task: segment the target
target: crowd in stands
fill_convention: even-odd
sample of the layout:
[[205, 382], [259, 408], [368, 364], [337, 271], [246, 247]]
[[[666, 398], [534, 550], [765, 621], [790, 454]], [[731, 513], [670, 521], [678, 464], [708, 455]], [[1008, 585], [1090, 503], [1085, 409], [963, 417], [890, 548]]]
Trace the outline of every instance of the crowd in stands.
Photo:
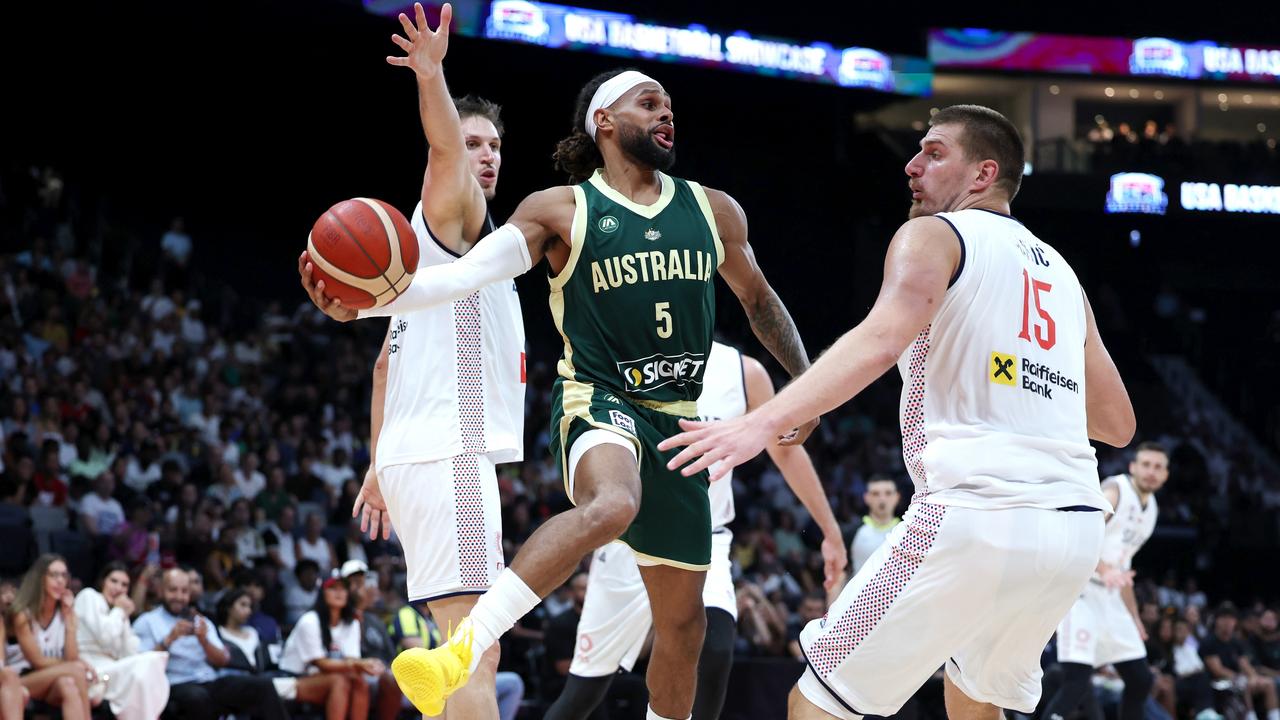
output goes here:
[[[0, 589], [8, 658], [0, 693], [4, 719], [30, 700], [74, 720], [111, 708], [120, 717], [151, 717], [167, 704], [195, 717], [213, 717], [248, 706], [269, 719], [306, 711], [333, 720], [391, 719], [408, 709], [387, 669], [398, 650], [439, 642], [439, 628], [405, 603], [403, 559], [395, 540], [369, 540], [349, 515], [368, 462], [369, 380], [382, 329], [374, 323], [332, 324], [299, 294], [294, 310], [269, 299], [243, 299], [202, 281], [191, 260], [204, 250], [179, 219], [134, 258], [111, 258], [115, 272], [104, 273], [97, 228], [85, 227], [56, 171], [34, 170], [0, 185], [0, 211], [24, 241], [19, 251], [0, 257], [0, 547], [0, 575], [12, 581]], [[826, 612], [819, 533], [774, 466], [759, 458], [737, 471], [733, 558], [739, 605], [738, 657], [800, 657], [795, 639], [804, 623]], [[1153, 663], [1170, 679], [1157, 684], [1156, 699], [1174, 718], [1200, 711], [1206, 684], [1186, 678], [1207, 672], [1209, 691], [1227, 679], [1262, 706], [1275, 698], [1236, 658], [1251, 655], [1258, 676], [1277, 676], [1280, 650], [1274, 611], [1251, 602], [1240, 614], [1239, 628], [1226, 629], [1228, 605], [1207, 617], [1205, 593], [1149, 584], [1140, 589]], [[910, 496], [894, 414], [898, 391], [882, 382], [853, 407], [826, 417], [809, 446], [848, 544], [868, 516], [867, 494], [874, 475], [894, 479], [901, 492], [900, 515]], [[552, 701], [567, 671], [586, 575], [577, 574], [504, 638], [499, 690], [504, 719]], [[570, 506], [547, 442], [554, 348], [529, 364], [525, 462], [500, 466], [499, 483], [507, 558], [548, 517]], [[1195, 527], [1203, 506], [1175, 495], [1160, 521]], [[644, 690], [636, 674], [614, 684], [615, 707], [645, 707], [626, 698]], [[1160, 438], [1170, 446], [1198, 444], [1201, 456], [1214, 451], [1170, 425]], [[1122, 472], [1128, 459], [1120, 452], [1100, 453], [1102, 473]]]
[[1127, 122], [1119, 122], [1112, 126], [1103, 116], [1097, 116], [1094, 124], [1080, 140], [1080, 148], [1087, 157], [1090, 171], [1111, 173], [1133, 171], [1212, 179], [1229, 179], [1235, 182], [1273, 184], [1280, 176], [1280, 151], [1274, 136], [1260, 134], [1252, 141], [1188, 139], [1173, 122], [1161, 124], [1149, 119], [1136, 128]]

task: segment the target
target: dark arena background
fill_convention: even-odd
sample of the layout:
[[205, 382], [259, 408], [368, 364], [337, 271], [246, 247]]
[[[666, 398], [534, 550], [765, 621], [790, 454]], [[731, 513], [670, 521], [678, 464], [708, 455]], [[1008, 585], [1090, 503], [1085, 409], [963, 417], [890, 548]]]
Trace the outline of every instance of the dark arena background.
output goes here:
[[[1170, 470], [1154, 535], [1133, 562], [1150, 663], [1162, 671], [1147, 717], [1190, 717], [1197, 712], [1170, 689], [1187, 673], [1174, 659], [1210, 634], [1228, 602], [1240, 616], [1237, 638], [1263, 677], [1280, 677], [1280, 515], [1280, 251], [1280, 12], [1273, 3], [960, 5], [572, 1], [583, 6], [459, 0], [445, 70], [453, 94], [477, 94], [502, 104], [506, 129], [494, 216], [501, 222], [528, 192], [566, 182], [550, 163], [555, 142], [569, 133], [575, 94], [595, 73], [633, 65], [663, 82], [680, 125], [676, 174], [731, 193], [745, 208], [758, 261], [794, 318], [813, 358], [866, 315], [880, 288], [884, 251], [910, 205], [903, 169], [935, 108], [971, 102], [1001, 110], [1023, 133], [1028, 171], [1012, 212], [1075, 267], [1134, 403], [1139, 428], [1131, 448], [1097, 447], [1101, 476], [1124, 473], [1138, 441], [1167, 446]], [[359, 559], [370, 569], [361, 622], [388, 626], [385, 661], [431, 625], [405, 608], [404, 561], [396, 542], [362, 540], [348, 518], [368, 461], [370, 374], [386, 322], [334, 323], [317, 312], [299, 285], [296, 264], [314, 220], [336, 201], [358, 196], [382, 199], [409, 215], [419, 194], [426, 154], [412, 72], [386, 64], [399, 6], [394, 0], [232, 2], [9, 3], [0, 18], [0, 415], [4, 436], [0, 493], [0, 599], [8, 621], [15, 589], [44, 552], [65, 557], [71, 589], [94, 586], [106, 563], [121, 560], [132, 578], [135, 616], [162, 602], [159, 570], [182, 566], [202, 574], [203, 596], [192, 601], [212, 618], [222, 597], [250, 584], [256, 613], [271, 618], [282, 643], [329, 570], [299, 572], [295, 548], [328, 542], [335, 567]], [[805, 620], [803, 598], [822, 589], [821, 534], [763, 455], [735, 475], [734, 574], [741, 612], [724, 718], [783, 718], [786, 695], [802, 668], [794, 641]], [[905, 512], [910, 493], [897, 418], [900, 377], [893, 370], [853, 401], [825, 417], [807, 445], [848, 545], [868, 511], [862, 495], [873, 474], [896, 480]], [[549, 393], [562, 343], [551, 321], [543, 268], [518, 279], [529, 342], [525, 462], [498, 468], [507, 560], [543, 521], [570, 506], [547, 448]], [[521, 718], [540, 718], [563, 686], [580, 598], [567, 583], [503, 639], [501, 669], [522, 690], [508, 706]], [[643, 25], [736, 38], [737, 64], [641, 52]], [[786, 375], [755, 339], [732, 293], [718, 282], [718, 334], [764, 363], [780, 387]], [[591, 43], [582, 27], [574, 48], [541, 47], [571, 12], [630, 24]], [[600, 717], [644, 717], [643, 674], [620, 675]], [[1115, 716], [1119, 681], [1104, 668], [1094, 678], [1098, 702], [1077, 712]], [[828, 61], [820, 83], [806, 77], [804, 48], [875, 50]], [[934, 679], [900, 714], [942, 718], [941, 681]], [[1242, 693], [1214, 684], [1216, 712], [1244, 720]], [[289, 714], [323, 717], [325, 707], [290, 701]], [[57, 716], [59, 707], [32, 700], [27, 716]], [[1176, 618], [1189, 620], [1191, 646], [1172, 636]], [[1046, 650], [1046, 696], [1055, 677], [1056, 654]], [[22, 652], [8, 622], [9, 663]]]

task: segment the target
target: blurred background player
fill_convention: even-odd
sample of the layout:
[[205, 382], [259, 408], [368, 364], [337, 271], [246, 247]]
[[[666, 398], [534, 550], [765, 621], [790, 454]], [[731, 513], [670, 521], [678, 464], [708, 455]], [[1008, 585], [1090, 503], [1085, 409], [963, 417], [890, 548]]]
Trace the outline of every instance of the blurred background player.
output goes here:
[[[652, 625], [649, 600], [632, 550], [618, 540], [595, 551], [592, 558], [582, 616], [578, 623], [576, 647], [565, 688], [545, 716], [547, 720], [585, 720], [603, 700], [618, 669], [632, 670]], [[712, 560], [703, 591], [707, 628], [698, 667], [698, 682], [692, 716], [694, 720], [712, 720], [719, 717], [725, 698], [736, 636], [737, 606], [730, 557], [733, 535], [728, 526], [735, 517], [732, 472], [709, 487], [712, 518]], [[710, 419], [740, 416], [774, 396], [773, 382], [760, 362], [725, 344], [714, 341], [704, 374], [703, 389], [697, 401], [699, 417]], [[841, 578], [846, 561], [843, 539], [809, 455], [801, 446], [770, 445], [765, 449], [823, 533], [822, 549], [826, 584], [828, 590]]]
[[835, 343], [813, 367], [767, 404], [740, 418], [710, 424], [681, 421], [686, 432], [661, 444], [660, 448], [687, 447], [669, 463], [692, 475], [720, 461], [713, 477], [757, 454], [781, 429], [839, 406], [897, 364], [903, 378], [900, 409], [904, 457], [917, 491], [903, 521], [842, 592], [825, 618], [808, 624], [799, 638], [808, 666], [790, 697], [791, 718], [859, 718], [865, 714], [892, 715], [944, 662], [946, 711], [952, 720], [994, 720], [1004, 708], [1030, 714], [1041, 693], [1040, 654], [1098, 562], [1103, 540], [1103, 510], [1111, 510], [1099, 488], [1093, 438], [1120, 448], [1131, 440], [1136, 422], [1126, 389], [1101, 339], [1077, 278], [1065, 259], [1008, 214], [1022, 178], [1024, 147], [1016, 127], [994, 109], [962, 104], [934, 113], [917, 154], [904, 166], [912, 196], [909, 220], [898, 229], [887, 251], [882, 289], [867, 317]]
[[1142, 717], [1144, 705], [1152, 687], [1152, 676], [1147, 664], [1146, 637], [1133, 589], [1132, 559], [1150, 537], [1157, 523], [1158, 509], [1155, 495], [1168, 479], [1168, 454], [1162, 446], [1152, 442], [1144, 442], [1138, 445], [1128, 473], [1105, 478], [1101, 486], [1106, 499], [1116, 509], [1106, 523], [1101, 560], [1081, 595], [1058, 627], [1057, 657], [1063, 668], [1063, 683], [1046, 708], [1046, 716], [1052, 720], [1064, 720], [1092, 689], [1093, 669], [1113, 665], [1125, 684], [1118, 717], [1125, 720]]
[[[441, 628], [457, 627], [504, 566], [495, 465], [523, 458], [524, 330], [518, 296], [510, 279], [483, 287], [451, 303], [394, 314], [373, 374], [371, 465], [353, 511], [372, 534], [395, 527], [407, 558], [409, 602], [426, 605]], [[486, 205], [495, 195], [501, 160], [501, 122], [496, 104], [468, 97], [452, 101], [443, 74], [452, 10], [448, 3], [442, 8], [439, 29], [431, 31], [421, 4], [414, 3], [415, 22], [400, 14], [404, 35], [392, 37], [407, 55], [387, 58], [390, 64], [411, 68], [417, 75], [420, 115], [430, 150], [419, 203], [410, 219], [420, 241], [421, 267], [452, 263], [495, 227]], [[498, 718], [494, 681], [499, 652], [496, 644], [480, 663], [471, 683], [452, 699], [450, 718]]]
[[901, 518], [894, 515], [901, 498], [896, 482], [892, 478], [882, 475], [875, 475], [868, 481], [863, 498], [868, 508], [868, 514], [862, 518], [861, 523], [854, 535], [850, 548], [850, 575], [854, 575], [883, 543], [892, 529], [901, 522]]

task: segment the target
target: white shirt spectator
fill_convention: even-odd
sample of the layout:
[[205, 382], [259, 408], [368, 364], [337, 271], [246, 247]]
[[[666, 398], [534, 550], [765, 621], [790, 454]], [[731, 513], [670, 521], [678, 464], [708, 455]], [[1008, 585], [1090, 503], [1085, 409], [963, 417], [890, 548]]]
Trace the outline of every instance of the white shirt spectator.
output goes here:
[[162, 294], [154, 293], [143, 297], [140, 304], [141, 309], [150, 316], [153, 320], [158, 321], [162, 320], [175, 312], [177, 308], [176, 304], [167, 296]]
[[321, 577], [326, 577], [332, 568], [329, 542], [322, 535], [313, 543], [303, 536], [297, 539], [297, 554], [299, 559], [305, 558], [313, 560], [319, 565]]
[[312, 465], [312, 472], [336, 492], [341, 493], [343, 485], [347, 480], [355, 479], [355, 470], [348, 465], [337, 467], [325, 462], [317, 462]]
[[319, 592], [318, 587], [308, 590], [301, 587], [297, 582], [292, 573], [283, 576], [291, 580], [286, 585], [285, 593], [286, 623], [298, 622], [300, 617], [314, 606]]
[[137, 457], [131, 457], [126, 468], [124, 484], [140, 493], [144, 493], [149, 486], [161, 478], [160, 462], [153, 462], [144, 469]]
[[1173, 648], [1173, 667], [1175, 675], [1179, 678], [1204, 671], [1205, 667], [1198, 651], [1198, 645], [1193, 641], [1193, 637], [1189, 637], [1186, 641]]
[[247, 474], [242, 469], [237, 468], [234, 472], [236, 483], [239, 487], [244, 497], [251, 499], [255, 498], [265, 487], [266, 483], [266, 477], [259, 471], [255, 470]]
[[88, 493], [80, 500], [79, 514], [92, 518], [96, 524], [97, 534], [101, 536], [113, 534], [117, 528], [125, 522], [125, 516], [122, 506], [115, 498], [111, 497], [104, 500], [96, 493]]
[[266, 549], [276, 548], [282, 568], [292, 575], [297, 562], [295, 540], [293, 536], [279, 528], [275, 523], [268, 523], [263, 529], [262, 533]]
[[331, 640], [329, 647], [325, 647], [321, 636], [320, 619], [316, 611], [310, 611], [302, 615], [286, 640], [279, 665], [282, 670], [298, 675], [318, 673], [318, 669], [312, 663], [316, 660], [328, 658], [360, 658], [361, 628], [358, 621], [346, 622], [330, 628]]
[[168, 331], [157, 328], [153, 333], [152, 338], [151, 348], [155, 351], [167, 357], [172, 355], [174, 344], [176, 340], [176, 336]]

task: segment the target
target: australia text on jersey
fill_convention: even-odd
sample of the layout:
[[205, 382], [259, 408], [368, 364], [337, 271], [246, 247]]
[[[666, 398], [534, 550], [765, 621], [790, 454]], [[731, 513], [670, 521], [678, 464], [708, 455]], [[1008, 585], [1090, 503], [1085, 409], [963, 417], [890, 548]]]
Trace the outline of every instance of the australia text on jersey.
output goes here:
[[704, 282], [709, 281], [716, 267], [713, 255], [709, 252], [672, 249], [668, 251], [655, 250], [635, 252], [591, 262], [593, 294], [640, 282], [660, 282], [670, 280], [692, 280]]
[[408, 324], [403, 318], [396, 318], [390, 334], [391, 341], [388, 348], [388, 354], [394, 354], [398, 352], [400, 348], [399, 339], [407, 330]]

